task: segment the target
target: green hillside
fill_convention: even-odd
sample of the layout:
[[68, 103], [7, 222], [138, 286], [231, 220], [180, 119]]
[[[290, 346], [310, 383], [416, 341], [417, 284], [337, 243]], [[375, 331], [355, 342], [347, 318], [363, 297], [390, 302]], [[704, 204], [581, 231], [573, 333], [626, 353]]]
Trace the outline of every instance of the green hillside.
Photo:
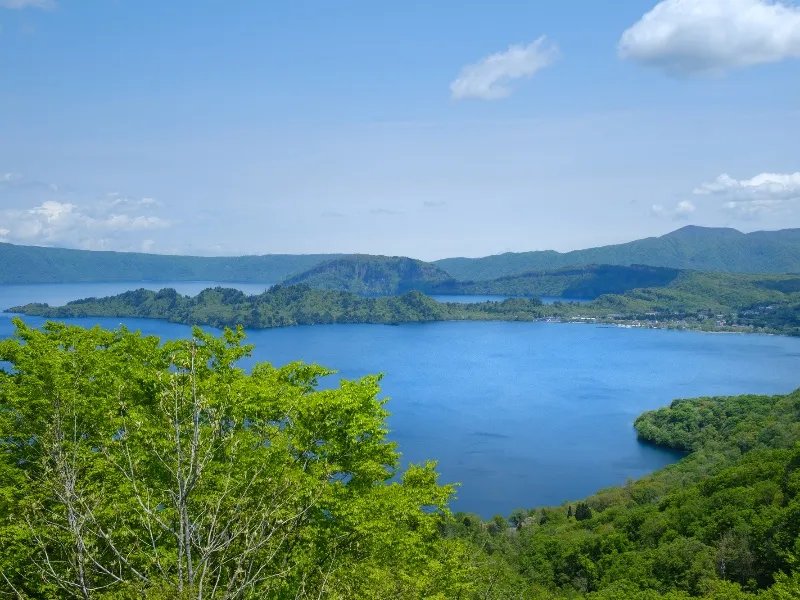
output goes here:
[[354, 255], [334, 259], [315, 266], [307, 271], [284, 280], [283, 285], [305, 284], [315, 289], [346, 291], [362, 295], [397, 295], [413, 290], [426, 292], [436, 289], [451, 289], [456, 283], [450, 275], [435, 265], [410, 258], [363, 255]]
[[467, 540], [492, 556], [498, 598], [621, 600], [688, 600], [693, 597], [720, 600], [795, 600], [800, 597], [800, 575], [797, 571], [800, 546], [800, 389], [788, 395], [719, 397], [675, 401], [669, 407], [643, 414], [634, 423], [642, 440], [690, 453], [680, 462], [624, 486], [607, 488], [579, 502], [565, 502], [562, 506], [516, 510], [509, 516], [498, 515], [486, 523], [475, 514], [455, 513], [446, 530], [446, 537]]
[[668, 285], [680, 275], [681, 271], [676, 269], [638, 265], [629, 266], [613, 265], [591, 265], [583, 267], [573, 267], [548, 271], [536, 271], [484, 281], [463, 282], [451, 287], [459, 293], [466, 294], [488, 294], [526, 296], [549, 296], [582, 299], [593, 299], [605, 294], [621, 294], [633, 289], [651, 287], [663, 287]]
[[274, 283], [292, 274], [301, 272], [336, 255], [292, 255], [280, 254], [257, 256], [225, 257], [204, 257], [97, 251], [22, 246], [0, 243], [0, 284], [132, 281], [206, 281]]
[[539, 271], [594, 264], [627, 265], [640, 264], [673, 268], [707, 271], [767, 273], [800, 273], [800, 229], [755, 232], [746, 234], [733, 229], [688, 226], [660, 237], [643, 239], [626, 243], [563, 253], [548, 251], [509, 253], [481, 258], [448, 258], [434, 262], [460, 281], [485, 280], [532, 271]]
[[239, 290], [222, 288], [207, 289], [194, 297], [180, 295], [173, 289], [163, 289], [158, 292], [142, 289], [104, 298], [91, 298], [73, 301], [61, 307], [51, 307], [46, 304], [32, 304], [11, 308], [8, 312], [59, 319], [80, 317], [153, 318], [194, 325], [208, 325], [219, 327], [242, 325], [249, 328], [267, 328], [300, 325], [346, 323], [393, 324], [453, 320], [534, 320], [543, 316], [541, 300], [535, 299], [510, 299], [503, 302], [490, 302], [470, 304], [441, 303], [417, 291], [411, 291], [399, 296], [367, 298], [348, 292], [310, 289], [307, 285], [282, 286], [278, 285], [259, 295], [247, 296]]

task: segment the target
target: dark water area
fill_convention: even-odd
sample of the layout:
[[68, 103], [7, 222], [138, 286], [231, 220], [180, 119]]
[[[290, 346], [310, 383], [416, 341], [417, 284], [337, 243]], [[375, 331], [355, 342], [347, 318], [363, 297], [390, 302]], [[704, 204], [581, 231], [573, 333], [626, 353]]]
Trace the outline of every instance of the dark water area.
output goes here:
[[[391, 438], [399, 443], [403, 462], [437, 459], [442, 482], [461, 482], [453, 509], [477, 512], [485, 517], [523, 507], [551, 505], [583, 497], [603, 487], [620, 484], [678, 460], [678, 454], [637, 442], [632, 423], [638, 413], [665, 405], [675, 398], [714, 395], [786, 393], [800, 386], [800, 339], [776, 336], [704, 334], [693, 332], [609, 328], [572, 324], [480, 322], [449, 322], [393, 326], [369, 325], [327, 325], [248, 331], [248, 341], [256, 346], [253, 356], [242, 365], [247, 368], [259, 360], [278, 365], [301, 359], [339, 370], [323, 384], [334, 387], [340, 378], [354, 378], [373, 373], [384, 373], [383, 392], [389, 399]], [[0, 286], [0, 308], [38, 300], [60, 305], [66, 300], [124, 292], [113, 284], [100, 293], [94, 284], [66, 286]], [[190, 327], [144, 319], [83, 318], [67, 320], [81, 326], [126, 327], [170, 339], [188, 336]], [[185, 293], [214, 284], [202, 282], [195, 284], [152, 284], [154, 290], [169, 285]], [[0, 315], [0, 338], [13, 333], [10, 315]], [[26, 316], [27, 323], [37, 326], [45, 321]]]

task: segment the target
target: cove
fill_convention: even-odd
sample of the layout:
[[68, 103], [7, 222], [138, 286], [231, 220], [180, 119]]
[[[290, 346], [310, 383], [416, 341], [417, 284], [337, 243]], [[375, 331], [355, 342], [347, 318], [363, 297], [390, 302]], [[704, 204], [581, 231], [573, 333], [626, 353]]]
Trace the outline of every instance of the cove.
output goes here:
[[[452, 509], [476, 512], [486, 518], [496, 513], [509, 514], [514, 508], [559, 504], [645, 474], [677, 460], [679, 455], [639, 443], [631, 424], [642, 411], [662, 406], [679, 397], [749, 393], [768, 394], [788, 392], [799, 386], [800, 339], [757, 335], [713, 335], [691, 332], [605, 328], [572, 324], [451, 322], [393, 326], [367, 325], [331, 325], [248, 331], [248, 341], [257, 347], [243, 367], [265, 360], [278, 365], [297, 360], [316, 362], [339, 371], [324, 384], [335, 385], [339, 377], [354, 378], [370, 373], [384, 373], [383, 392], [389, 399], [391, 438], [399, 443], [404, 462], [438, 459], [442, 482], [461, 482]], [[167, 339], [188, 336], [190, 327], [152, 320], [95, 318], [68, 320], [81, 326], [127, 327]], [[43, 286], [0, 286], [0, 307], [24, 301], [45, 301], [56, 292]], [[68, 299], [117, 293], [132, 286], [95, 293], [90, 285], [58, 286], [58, 296]], [[0, 338], [14, 331], [8, 314], [0, 318]], [[43, 319], [25, 318], [30, 325], [41, 325]]]

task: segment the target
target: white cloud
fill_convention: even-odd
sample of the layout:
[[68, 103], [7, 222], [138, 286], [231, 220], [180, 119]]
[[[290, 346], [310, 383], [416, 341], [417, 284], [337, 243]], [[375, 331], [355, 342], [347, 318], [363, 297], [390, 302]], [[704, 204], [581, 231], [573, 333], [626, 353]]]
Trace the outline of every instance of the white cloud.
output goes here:
[[530, 77], [540, 70], [552, 64], [559, 56], [558, 46], [549, 42], [545, 35], [526, 46], [512, 44], [507, 51], [490, 55], [473, 64], [463, 67], [458, 78], [449, 85], [453, 99], [475, 98], [487, 100], [506, 98], [512, 91], [509, 83], [517, 79]]
[[800, 200], [800, 172], [791, 174], [763, 173], [749, 179], [736, 180], [727, 174], [720, 175], [713, 181], [702, 184], [693, 190], [694, 195], [715, 197], [723, 200], [722, 208], [743, 217], [753, 218], [778, 212], [789, 208], [794, 203]]
[[676, 207], [671, 209], [667, 209], [662, 205], [652, 205], [652, 213], [656, 216], [662, 218], [668, 218], [676, 220], [686, 220], [691, 214], [695, 212], [696, 208], [692, 202], [685, 200], [678, 203]]
[[663, 0], [621, 35], [618, 45], [619, 57], [663, 70], [672, 75], [701, 75], [720, 76], [732, 69], [782, 61], [786, 58], [800, 58], [800, 8], [780, 1], [760, 0]]
[[[3, 237], [18, 243], [46, 245], [66, 245], [94, 249], [104, 249], [114, 242], [113, 236], [122, 233], [169, 228], [171, 224], [166, 220], [156, 216], [144, 215], [133, 215], [115, 212], [105, 213], [96, 207], [84, 207], [71, 203], [49, 200], [26, 210], [12, 210], [0, 211], [0, 224], [4, 232]], [[112, 236], [98, 239], [97, 234]]]
[[719, 175], [714, 181], [702, 184], [693, 190], [695, 195], [713, 195], [722, 196], [734, 200], [783, 200], [800, 198], [800, 171], [792, 174], [762, 173], [750, 179], [737, 180], [726, 174]]
[[55, 0], [0, 0], [0, 8], [15, 9], [35, 8], [46, 9], [53, 9], [56, 5]]
[[148, 253], [151, 252], [155, 244], [155, 241], [151, 239], [144, 239], [141, 244], [141, 248], [142, 252]]

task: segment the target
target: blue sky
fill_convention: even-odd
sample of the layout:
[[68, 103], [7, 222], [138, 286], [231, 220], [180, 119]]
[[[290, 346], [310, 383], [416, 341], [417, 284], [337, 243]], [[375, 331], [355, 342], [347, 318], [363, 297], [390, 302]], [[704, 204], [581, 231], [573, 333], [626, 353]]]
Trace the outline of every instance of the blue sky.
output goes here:
[[746, 231], [800, 226], [800, 9], [797, 4], [747, 0], [494, 1], [292, 2], [101, 0], [0, 0], [0, 240], [26, 244], [193, 254], [356, 252], [409, 255], [425, 259], [539, 249], [567, 250], [662, 234], [686, 224], [734, 227]]

